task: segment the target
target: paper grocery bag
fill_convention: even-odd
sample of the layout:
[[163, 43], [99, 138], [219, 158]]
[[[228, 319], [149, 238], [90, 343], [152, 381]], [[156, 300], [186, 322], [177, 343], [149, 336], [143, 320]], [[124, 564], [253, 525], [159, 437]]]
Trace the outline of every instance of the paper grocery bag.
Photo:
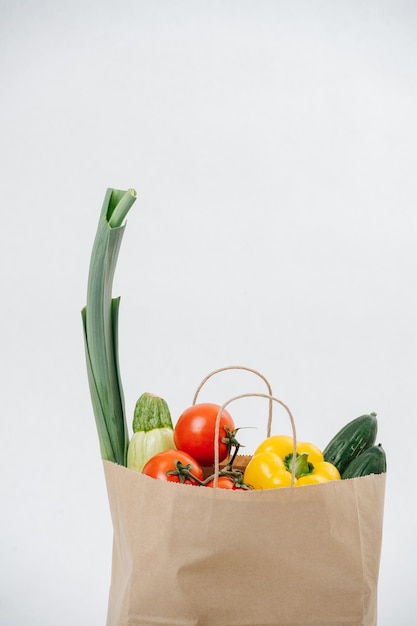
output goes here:
[[381, 546], [385, 480], [384, 474], [307, 486], [258, 491], [222, 490], [160, 481], [104, 460], [104, 467], [114, 532], [112, 571], [107, 626], [338, 626], [375, 626], [377, 622], [377, 587]]

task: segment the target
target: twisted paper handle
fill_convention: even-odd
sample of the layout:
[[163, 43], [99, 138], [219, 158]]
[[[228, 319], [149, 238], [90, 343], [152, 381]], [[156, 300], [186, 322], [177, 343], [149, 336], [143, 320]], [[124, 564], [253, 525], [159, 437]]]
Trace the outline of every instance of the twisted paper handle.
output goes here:
[[[293, 416], [288, 406], [279, 399], [271, 395], [258, 393], [248, 393], [234, 396], [228, 400], [220, 407], [216, 420], [215, 428], [214, 451], [215, 458], [214, 475], [214, 488], [217, 488], [219, 475], [219, 445], [220, 423], [222, 413], [225, 408], [232, 402], [239, 399], [251, 397], [261, 397], [269, 399], [271, 403], [276, 402], [282, 406], [287, 412], [291, 423], [293, 438], [293, 458], [296, 459], [296, 446], [297, 444], [295, 422]], [[291, 480], [291, 486], [294, 486], [295, 476], [295, 463], [292, 463]]]
[[244, 370], [252, 373], [256, 375], [264, 381], [267, 387], [268, 391], [268, 396], [270, 397], [268, 418], [267, 425], [267, 437], [271, 436], [270, 435], [272, 422], [272, 418], [273, 402], [272, 397], [273, 395], [271, 386], [269, 382], [263, 374], [256, 370], [245, 366], [235, 365], [237, 366], [228, 366], [217, 369], [209, 373], [201, 382], [198, 387], [196, 391], [193, 399], [192, 404], [195, 405], [199, 394], [202, 388], [209, 379], [213, 376], [219, 373], [230, 370]]

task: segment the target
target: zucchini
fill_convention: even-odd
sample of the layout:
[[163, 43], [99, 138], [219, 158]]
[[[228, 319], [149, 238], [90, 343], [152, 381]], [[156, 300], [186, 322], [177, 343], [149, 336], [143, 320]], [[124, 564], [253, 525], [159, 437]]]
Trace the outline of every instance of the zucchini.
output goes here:
[[344, 479], [359, 477], [371, 474], [378, 474], [385, 473], [387, 468], [385, 452], [381, 444], [377, 444], [370, 447], [357, 457], [351, 461], [344, 471], [341, 476]]
[[348, 423], [336, 434], [323, 451], [324, 459], [336, 466], [341, 475], [351, 462], [365, 450], [375, 443], [377, 431], [377, 422], [376, 413], [371, 413], [356, 418]]

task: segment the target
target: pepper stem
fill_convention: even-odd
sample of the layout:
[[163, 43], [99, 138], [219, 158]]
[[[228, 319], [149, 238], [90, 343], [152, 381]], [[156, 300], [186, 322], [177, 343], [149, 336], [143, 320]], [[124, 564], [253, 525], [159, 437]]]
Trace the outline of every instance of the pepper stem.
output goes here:
[[[311, 474], [314, 469], [314, 465], [308, 461], [308, 453], [304, 453], [300, 454], [297, 453], [295, 461], [295, 477], [297, 478]], [[293, 458], [293, 453], [286, 456], [285, 461], [284, 461], [288, 471], [292, 472]]]

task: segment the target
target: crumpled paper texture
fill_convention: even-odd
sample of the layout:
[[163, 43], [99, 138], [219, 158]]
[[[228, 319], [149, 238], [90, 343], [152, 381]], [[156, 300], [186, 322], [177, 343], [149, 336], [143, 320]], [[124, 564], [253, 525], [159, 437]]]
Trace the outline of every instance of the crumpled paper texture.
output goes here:
[[210, 489], [159, 481], [104, 460], [104, 468], [114, 532], [111, 584], [109, 598], [107, 626], [338, 626], [375, 626], [377, 622], [377, 590], [382, 537], [385, 484], [385, 474], [302, 487], [246, 492]]

